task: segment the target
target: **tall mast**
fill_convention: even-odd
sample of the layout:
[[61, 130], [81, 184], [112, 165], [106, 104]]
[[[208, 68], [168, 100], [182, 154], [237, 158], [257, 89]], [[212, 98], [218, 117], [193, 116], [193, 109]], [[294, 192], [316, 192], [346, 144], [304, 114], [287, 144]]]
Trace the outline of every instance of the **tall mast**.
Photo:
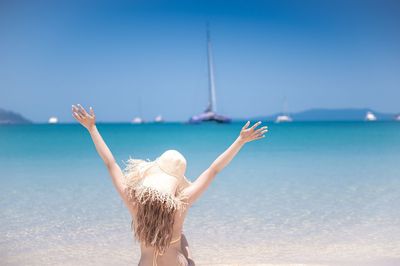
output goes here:
[[208, 64], [209, 84], [209, 105], [207, 109], [207, 111], [209, 111], [216, 112], [216, 100], [215, 87], [214, 74], [214, 70], [212, 54], [212, 48], [211, 43], [210, 32], [208, 22], [207, 25], [207, 44], [208, 60]]
[[281, 114], [285, 115], [288, 115], [288, 104], [286, 96], [285, 95], [283, 102], [283, 111], [282, 109], [283, 113]]

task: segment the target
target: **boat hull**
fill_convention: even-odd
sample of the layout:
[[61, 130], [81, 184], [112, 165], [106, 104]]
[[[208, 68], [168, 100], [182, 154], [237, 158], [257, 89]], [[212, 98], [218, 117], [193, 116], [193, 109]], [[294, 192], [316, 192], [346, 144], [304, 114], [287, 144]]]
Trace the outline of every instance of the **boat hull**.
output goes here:
[[188, 122], [192, 124], [195, 124], [205, 122], [213, 121], [219, 123], [229, 123], [232, 121], [231, 118], [221, 115], [213, 113], [214, 112], [207, 112], [209, 113], [204, 113], [197, 115], [191, 117]]

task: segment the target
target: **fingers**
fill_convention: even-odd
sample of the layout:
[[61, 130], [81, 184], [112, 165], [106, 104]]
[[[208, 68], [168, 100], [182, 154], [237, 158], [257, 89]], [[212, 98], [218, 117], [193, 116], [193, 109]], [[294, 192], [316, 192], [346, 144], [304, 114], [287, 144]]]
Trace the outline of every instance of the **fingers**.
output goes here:
[[74, 105], [72, 105], [72, 111], [74, 118], [78, 120], [79, 121], [81, 121], [85, 119], [88, 114], [83, 107], [79, 104], [78, 103], [78, 107]]
[[80, 113], [78, 113], [74, 111], [73, 110], [72, 114], [74, 118], [80, 122], [82, 120], [84, 119], [78, 114]]
[[257, 140], [263, 138], [265, 138], [265, 134], [269, 131], [266, 129], [263, 130], [258, 133], [252, 135], [252, 140]]
[[247, 129], [248, 125], [249, 127], [250, 121], [246, 121], [248, 122], [242, 127], [243, 131], [245, 129]]
[[262, 122], [263, 121], [259, 121], [249, 128], [248, 126], [250, 125], [250, 121], [246, 121], [248, 122], [244, 125], [240, 134], [241, 138], [245, 140], [247, 142], [260, 139], [263, 138], [265, 138], [265, 135], [268, 131], [268, 126], [263, 126], [257, 129], [257, 128]]
[[256, 137], [264, 136], [264, 134], [265, 134], [269, 131], [267, 130], [263, 130], [265, 131], [261, 131], [260, 133], [253, 135]]
[[84, 108], [79, 104], [78, 105], [79, 111], [82, 116], [84, 117], [88, 115], [88, 114]]
[[81, 118], [89, 117], [90, 116], [94, 117], [94, 112], [92, 107], [90, 107], [89, 114], [82, 105], [78, 104], [76, 105], [78, 106], [72, 105], [72, 111], [77, 113]]
[[74, 105], [72, 105], [72, 111], [80, 115], [81, 115], [80, 109], [76, 106]]
[[[268, 131], [268, 126], [265, 126], [261, 127], [254, 131], [251, 135], [251, 139], [253, 140], [257, 140], [263, 138], [265, 138], [265, 135]], [[261, 123], [262, 122], [259, 122], [254, 125], [253, 125], [252, 129], [257, 128], [255, 127]]]
[[254, 130], [257, 126], [261, 124], [261, 121], [259, 121], [253, 125], [250, 129], [250, 130]]
[[248, 122], [242, 127], [242, 130], [246, 130], [246, 129], [250, 130], [254, 130], [257, 126], [261, 124], [261, 121], [259, 121], [252, 126], [253, 127], [248, 128], [249, 124], [250, 126], [250, 121], [246, 121]]
[[95, 116], [94, 111], [92, 107], [89, 108], [90, 114], [90, 115], [94, 117]]
[[256, 134], [259, 134], [261, 132], [267, 132], [268, 130], [268, 126], [264, 126], [260, 128], [253, 132]]

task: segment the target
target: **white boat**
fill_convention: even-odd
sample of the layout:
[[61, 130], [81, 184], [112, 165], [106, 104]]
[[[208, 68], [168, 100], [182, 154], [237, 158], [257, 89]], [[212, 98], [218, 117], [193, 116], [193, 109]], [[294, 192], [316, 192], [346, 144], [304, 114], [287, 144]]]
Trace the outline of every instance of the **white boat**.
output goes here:
[[287, 104], [288, 106], [287, 101], [285, 96], [283, 103], [283, 112], [279, 115], [276, 117], [275, 122], [277, 123], [288, 122], [292, 122], [293, 120], [289, 115], [287, 111], [288, 107], [287, 108]]
[[292, 122], [293, 120], [290, 116], [286, 115], [278, 115], [275, 121], [277, 123], [288, 122]]
[[131, 123], [134, 124], [140, 124], [144, 123], [144, 120], [140, 117], [136, 117], [132, 119]]
[[142, 117], [142, 99], [140, 94], [136, 97], [137, 103], [136, 105], [138, 108], [136, 115], [138, 115], [132, 119], [131, 122], [133, 124], [140, 124], [145, 123], [144, 119]]
[[395, 121], [400, 121], [400, 114], [399, 114], [395, 116]]
[[377, 118], [374, 113], [373, 113], [370, 111], [368, 111], [365, 116], [365, 121], [376, 121], [377, 119]]
[[162, 116], [160, 115], [159, 115], [155, 117], [154, 122], [159, 123], [164, 122], [164, 120]]
[[49, 118], [48, 121], [49, 124], [57, 124], [58, 122], [58, 118], [54, 116], [53, 116]]

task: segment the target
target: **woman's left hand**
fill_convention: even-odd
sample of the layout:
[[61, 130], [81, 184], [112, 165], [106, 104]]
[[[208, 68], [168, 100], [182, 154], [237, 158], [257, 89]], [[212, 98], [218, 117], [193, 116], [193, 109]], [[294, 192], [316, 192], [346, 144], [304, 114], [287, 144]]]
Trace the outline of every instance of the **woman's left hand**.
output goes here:
[[250, 121], [248, 121], [242, 128], [242, 129], [239, 136], [240, 141], [244, 142], [245, 143], [255, 140], [257, 140], [265, 137], [265, 135], [264, 134], [268, 132], [268, 127], [266, 126], [256, 129], [261, 123], [261, 121], [258, 122], [253, 125], [252, 127], [248, 128], [249, 124], [250, 126]]
[[95, 126], [95, 115], [93, 110], [91, 106], [90, 109], [89, 114], [80, 104], [76, 105], [78, 106], [72, 105], [72, 114], [75, 119], [83, 126], [88, 130], [89, 130]]

